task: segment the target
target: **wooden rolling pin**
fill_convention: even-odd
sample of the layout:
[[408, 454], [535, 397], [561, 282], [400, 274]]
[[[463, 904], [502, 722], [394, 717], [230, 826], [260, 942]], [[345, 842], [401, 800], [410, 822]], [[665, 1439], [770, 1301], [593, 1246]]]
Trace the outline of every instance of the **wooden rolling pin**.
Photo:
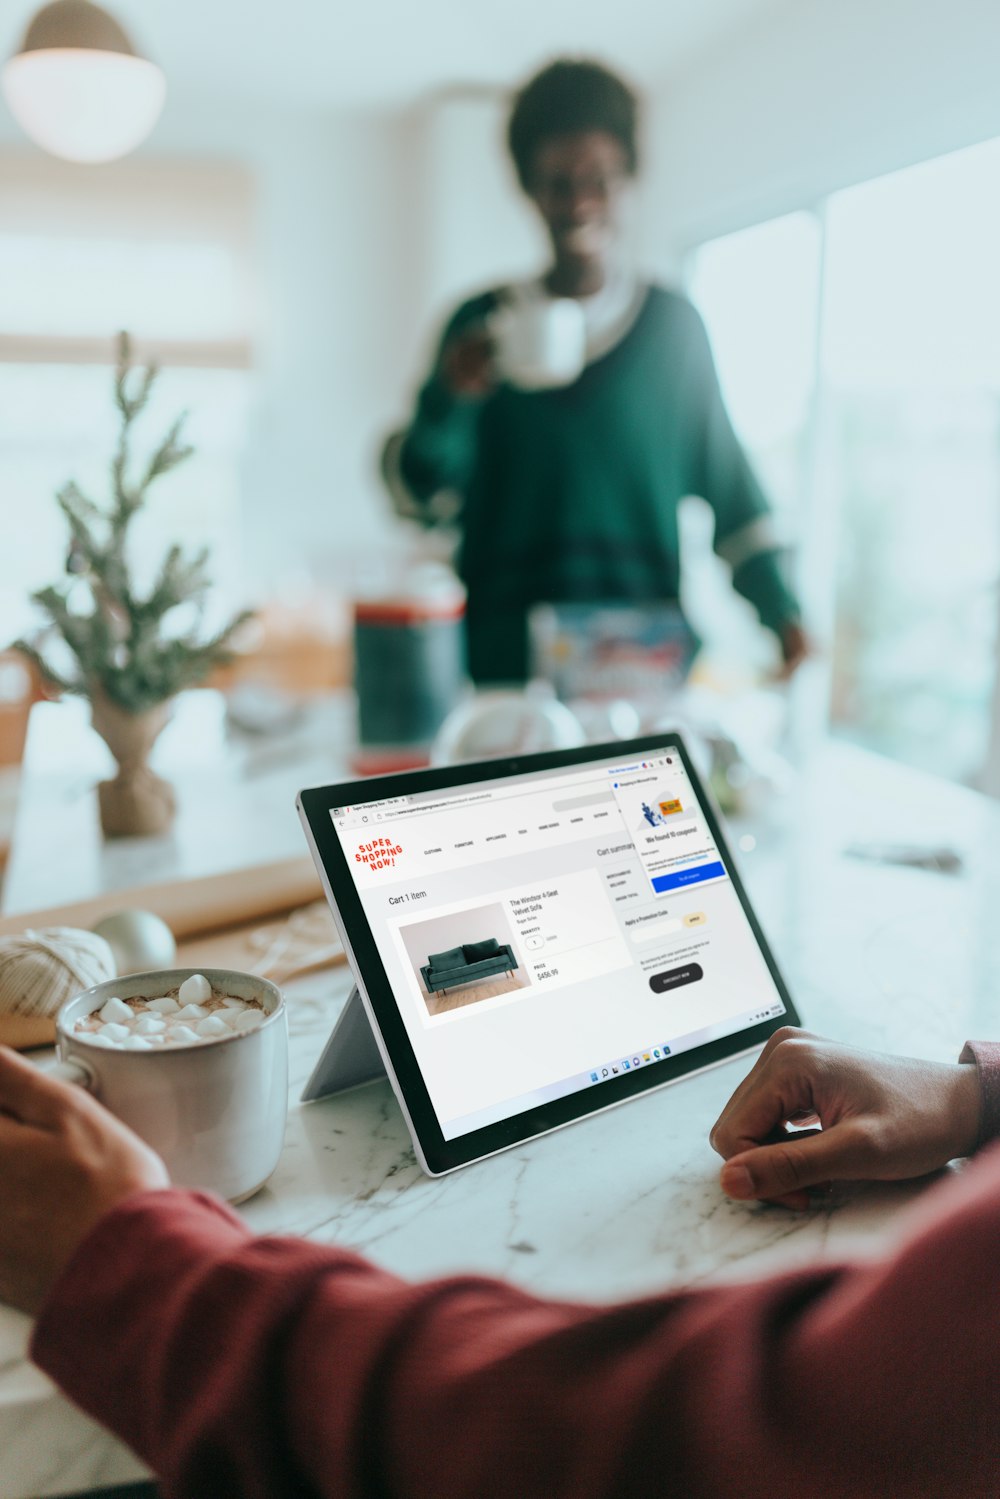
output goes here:
[[90, 929], [104, 916], [127, 909], [151, 910], [168, 924], [178, 943], [187, 938], [278, 915], [322, 898], [322, 888], [311, 858], [304, 856], [277, 862], [242, 868], [216, 875], [136, 887], [105, 894], [72, 904], [0, 917], [0, 936], [17, 935], [29, 928], [60, 925]]

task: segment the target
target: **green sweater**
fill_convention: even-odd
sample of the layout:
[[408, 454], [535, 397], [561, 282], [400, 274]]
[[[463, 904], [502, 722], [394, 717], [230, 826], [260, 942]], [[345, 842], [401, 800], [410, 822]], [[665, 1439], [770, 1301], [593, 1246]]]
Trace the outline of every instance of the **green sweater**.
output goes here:
[[[723, 404], [704, 326], [690, 302], [668, 290], [651, 286], [632, 326], [615, 346], [589, 364], [570, 386], [526, 392], [503, 383], [483, 401], [456, 399], [435, 370], [421, 390], [413, 423], [404, 436], [399, 457], [402, 477], [416, 501], [425, 503], [444, 489], [462, 497], [459, 571], [468, 589], [469, 668], [476, 682], [523, 680], [528, 671], [527, 610], [537, 602], [676, 601], [679, 587], [678, 502], [692, 493], [706, 498], [715, 513], [715, 549], [733, 565], [733, 586], [755, 606], [763, 623], [776, 632], [798, 615], [798, 605], [783, 579], [765, 497], [736, 439]], [[463, 303], [446, 328], [441, 347], [458, 330], [483, 320], [498, 305], [497, 291]]]

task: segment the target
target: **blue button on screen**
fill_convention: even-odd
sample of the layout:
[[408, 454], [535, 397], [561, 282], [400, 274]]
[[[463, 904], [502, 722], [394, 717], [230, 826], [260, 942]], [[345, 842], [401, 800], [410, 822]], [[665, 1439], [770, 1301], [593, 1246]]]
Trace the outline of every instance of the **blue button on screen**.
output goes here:
[[721, 860], [711, 863], [677, 871], [653, 878], [652, 883], [654, 891], [658, 893], [698, 883], [725, 875], [725, 869]]

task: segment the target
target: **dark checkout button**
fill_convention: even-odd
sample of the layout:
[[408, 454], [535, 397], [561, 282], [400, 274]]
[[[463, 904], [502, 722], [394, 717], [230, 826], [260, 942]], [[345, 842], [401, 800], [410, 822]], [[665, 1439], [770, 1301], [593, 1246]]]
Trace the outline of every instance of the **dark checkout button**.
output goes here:
[[649, 980], [649, 986], [654, 993], [661, 993], [674, 988], [699, 981], [703, 978], [703, 969], [698, 963], [693, 963], [668, 970], [652, 975]]

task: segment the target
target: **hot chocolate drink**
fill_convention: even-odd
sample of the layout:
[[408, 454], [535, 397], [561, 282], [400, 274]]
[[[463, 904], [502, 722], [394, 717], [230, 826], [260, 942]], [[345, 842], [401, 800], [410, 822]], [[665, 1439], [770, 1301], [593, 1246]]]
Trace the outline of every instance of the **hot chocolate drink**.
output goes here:
[[265, 1011], [257, 1001], [242, 999], [216, 992], [204, 975], [194, 974], [185, 979], [179, 987], [164, 994], [149, 996], [109, 997], [99, 1009], [77, 1020], [73, 1031], [93, 1045], [137, 1051], [206, 1044], [256, 1029], [265, 1020]]

